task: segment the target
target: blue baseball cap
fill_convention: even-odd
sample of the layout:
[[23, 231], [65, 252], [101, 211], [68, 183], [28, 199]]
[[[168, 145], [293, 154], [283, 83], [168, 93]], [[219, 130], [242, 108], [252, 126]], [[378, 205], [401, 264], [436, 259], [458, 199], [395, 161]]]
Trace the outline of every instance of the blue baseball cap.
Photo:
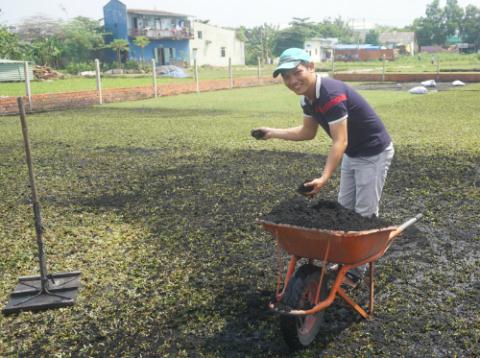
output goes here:
[[284, 53], [280, 55], [278, 67], [274, 70], [273, 75], [274, 78], [278, 76], [282, 71], [292, 69], [299, 65], [302, 61], [305, 62], [311, 62], [310, 56], [305, 50], [298, 48], [290, 48], [282, 52]]

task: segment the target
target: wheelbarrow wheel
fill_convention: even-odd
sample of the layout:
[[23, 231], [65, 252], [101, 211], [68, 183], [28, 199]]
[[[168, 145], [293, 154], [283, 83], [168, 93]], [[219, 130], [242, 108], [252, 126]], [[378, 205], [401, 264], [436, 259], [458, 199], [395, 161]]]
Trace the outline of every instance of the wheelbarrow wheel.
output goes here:
[[[320, 268], [314, 265], [306, 264], [297, 269], [294, 276], [289, 281], [282, 300], [282, 304], [293, 309], [309, 309], [313, 307], [319, 281], [320, 272]], [[293, 350], [301, 349], [310, 345], [317, 335], [324, 321], [324, 312], [323, 310], [313, 315], [301, 316], [296, 316], [282, 315], [280, 318], [280, 327], [287, 345]], [[324, 277], [320, 297], [321, 300], [326, 298], [327, 292], [326, 277]]]

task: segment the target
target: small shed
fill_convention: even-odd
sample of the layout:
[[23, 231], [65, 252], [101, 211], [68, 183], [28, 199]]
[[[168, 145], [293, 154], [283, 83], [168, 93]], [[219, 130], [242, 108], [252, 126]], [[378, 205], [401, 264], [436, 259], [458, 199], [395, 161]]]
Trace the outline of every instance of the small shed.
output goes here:
[[410, 32], [394, 31], [392, 32], [384, 32], [379, 35], [379, 42], [386, 46], [392, 46], [400, 51], [400, 54], [409, 54], [413, 56], [418, 50], [418, 46], [416, 38], [415, 32]]
[[[24, 66], [25, 62], [23, 61], [19, 61], [4, 59], [0, 59], [0, 82], [26, 81], [25, 80]], [[30, 79], [34, 78], [32, 66], [29, 66], [28, 74]]]

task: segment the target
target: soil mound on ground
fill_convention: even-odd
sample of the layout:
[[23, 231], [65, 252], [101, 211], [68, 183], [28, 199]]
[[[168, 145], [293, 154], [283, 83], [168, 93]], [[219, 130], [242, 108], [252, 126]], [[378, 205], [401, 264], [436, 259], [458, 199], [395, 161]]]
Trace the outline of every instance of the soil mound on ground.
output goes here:
[[375, 229], [391, 226], [392, 224], [382, 219], [375, 217], [370, 218], [364, 217], [351, 210], [345, 208], [337, 202], [328, 200], [310, 201], [304, 198], [293, 198], [281, 202], [273, 208], [270, 213], [262, 216], [261, 219], [267, 221], [279, 224], [286, 224], [309, 228], [343, 231], [359, 231]]

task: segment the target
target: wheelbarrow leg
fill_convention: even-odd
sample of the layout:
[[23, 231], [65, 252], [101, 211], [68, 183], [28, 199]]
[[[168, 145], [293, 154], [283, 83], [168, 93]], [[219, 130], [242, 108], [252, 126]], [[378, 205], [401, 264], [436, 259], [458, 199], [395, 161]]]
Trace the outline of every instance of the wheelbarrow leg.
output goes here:
[[288, 283], [293, 275], [295, 271], [296, 264], [298, 260], [298, 258], [294, 255], [292, 255], [289, 262], [286, 275], [283, 284], [283, 288], [282, 285], [282, 274], [280, 264], [280, 258], [279, 261], [279, 267], [277, 277], [277, 285], [275, 297], [277, 302], [281, 301]]
[[369, 315], [371, 315], [373, 314], [374, 302], [374, 262], [370, 262], [369, 264], [370, 272], [370, 292], [369, 311]]
[[339, 296], [343, 298], [348, 304], [364, 318], [367, 319], [371, 319], [370, 315], [360, 306], [343, 290], [344, 289], [340, 287], [339, 289], [338, 287], [338, 292]]
[[363, 308], [348, 295], [340, 285], [339, 283], [343, 282], [344, 277], [346, 273], [353, 267], [349, 265], [346, 265], [338, 272], [336, 281], [336, 285], [334, 285], [333, 290], [337, 290], [338, 295], [343, 299], [356, 311], [365, 319], [370, 319], [373, 311], [374, 299], [374, 281], [373, 277], [374, 273], [374, 269], [373, 262], [369, 262], [370, 272], [370, 299], [368, 308], [368, 312]]

